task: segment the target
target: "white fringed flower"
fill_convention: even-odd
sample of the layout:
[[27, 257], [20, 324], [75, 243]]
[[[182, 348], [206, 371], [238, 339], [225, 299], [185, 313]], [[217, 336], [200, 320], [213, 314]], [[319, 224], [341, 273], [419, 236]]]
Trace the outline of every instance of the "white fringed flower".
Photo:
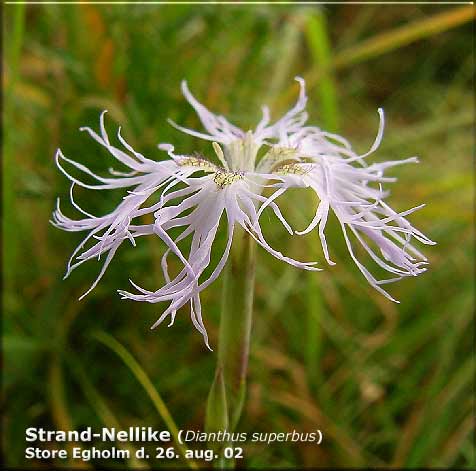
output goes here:
[[[125, 150], [120, 150], [112, 145], [105, 130], [103, 113], [100, 121], [101, 135], [88, 128], [82, 128], [132, 172], [127, 174], [111, 171], [113, 178], [100, 177], [81, 164], [67, 158], [58, 150], [56, 157], [58, 167], [72, 182], [70, 194], [72, 205], [86, 217], [77, 221], [64, 216], [58, 205], [52, 220], [57, 227], [70, 231], [89, 231], [74, 252], [68, 264], [67, 275], [83, 262], [107, 254], [99, 276], [84, 296], [96, 286], [121, 243], [128, 239], [134, 246], [136, 237], [155, 234], [168, 246], [162, 258], [164, 285], [155, 291], [146, 290], [133, 283], [138, 292], [119, 291], [123, 298], [153, 303], [168, 302], [168, 306], [153, 327], [169, 317], [171, 325], [179, 308], [189, 302], [192, 322], [209, 344], [202, 316], [200, 293], [218, 277], [228, 258], [235, 228], [239, 225], [260, 245], [275, 257], [296, 267], [308, 270], [318, 270], [313, 262], [301, 262], [285, 256], [267, 243], [260, 226], [260, 216], [266, 208], [271, 209], [290, 234], [294, 233], [274, 201], [292, 187], [309, 188], [320, 198], [315, 215], [308, 227], [295, 233], [301, 235], [317, 230], [326, 261], [332, 265], [325, 234], [329, 211], [333, 211], [339, 222], [351, 257], [370, 284], [389, 299], [395, 301], [381, 286], [386, 283], [425, 272], [426, 259], [411, 243], [413, 238], [424, 244], [434, 244], [404, 218], [423, 204], [398, 214], [383, 201], [387, 195], [381, 186], [396, 179], [383, 176], [386, 169], [406, 162], [418, 162], [415, 157], [400, 161], [367, 164], [365, 159], [379, 147], [383, 132], [383, 112], [379, 109], [380, 125], [376, 140], [367, 154], [357, 155], [345, 138], [305, 125], [307, 118], [304, 79], [298, 78], [300, 93], [296, 105], [279, 120], [271, 125], [268, 107], [263, 107], [263, 117], [254, 131], [244, 131], [209, 111], [193, 97], [183, 81], [182, 86], [183, 93], [198, 115], [207, 133], [188, 129], [173, 123], [176, 128], [193, 136], [210, 141], [220, 165], [196, 155], [175, 155], [173, 145], [163, 144], [158, 147], [168, 152], [170, 159], [158, 162], [151, 160], [136, 152], [118, 133], [118, 137]], [[115, 210], [105, 216], [95, 217], [81, 209], [73, 200], [73, 188], [75, 184], [92, 189], [132, 188]], [[222, 220], [227, 224], [227, 240], [225, 250], [207, 278], [203, 279], [202, 274], [210, 264], [213, 243]], [[353, 243], [359, 242], [372, 261], [392, 275], [389, 279], [377, 280], [357, 257]], [[62, 166], [68, 163], [96, 180], [98, 184], [87, 184], [74, 177]], [[184, 266], [173, 279], [169, 275], [167, 260], [172, 251]], [[139, 217], [153, 213], [154, 224], [140, 224]], [[186, 256], [180, 247], [188, 237], [190, 247]], [[182, 231], [174, 240], [169, 232], [175, 227]], [[261, 195], [265, 187], [275, 191], [268, 198]], [[258, 151], [264, 145], [267, 153], [258, 161]], [[87, 242], [92, 240], [94, 244], [86, 249]]]

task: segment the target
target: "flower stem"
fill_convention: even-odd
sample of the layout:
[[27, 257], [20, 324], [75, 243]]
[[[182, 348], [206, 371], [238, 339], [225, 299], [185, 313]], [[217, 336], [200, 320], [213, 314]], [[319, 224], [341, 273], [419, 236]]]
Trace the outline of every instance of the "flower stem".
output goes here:
[[[224, 271], [221, 318], [220, 323], [218, 347], [218, 354], [215, 378], [208, 399], [206, 422], [205, 427], [208, 432], [213, 431], [226, 430], [230, 433], [234, 431], [241, 417], [246, 395], [246, 380], [250, 342], [254, 289], [256, 251], [254, 240], [240, 228], [236, 231], [230, 256]], [[233, 461], [222, 462], [220, 467], [233, 467]]]

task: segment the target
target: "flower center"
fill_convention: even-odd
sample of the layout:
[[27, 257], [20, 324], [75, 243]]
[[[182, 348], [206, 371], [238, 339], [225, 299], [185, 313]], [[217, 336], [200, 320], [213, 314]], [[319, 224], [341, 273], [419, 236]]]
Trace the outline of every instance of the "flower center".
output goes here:
[[188, 166], [197, 167], [204, 171], [214, 172], [218, 169], [214, 164], [202, 158], [198, 157], [191, 156], [187, 156], [180, 160], [180, 166]]
[[243, 179], [243, 172], [227, 172], [217, 171], [214, 176], [214, 181], [217, 186], [222, 189], [227, 186], [232, 184], [239, 180]]
[[289, 164], [285, 164], [281, 165], [274, 170], [274, 173], [287, 174], [304, 175], [308, 173], [310, 169], [307, 169], [300, 164], [298, 163], [287, 163]]

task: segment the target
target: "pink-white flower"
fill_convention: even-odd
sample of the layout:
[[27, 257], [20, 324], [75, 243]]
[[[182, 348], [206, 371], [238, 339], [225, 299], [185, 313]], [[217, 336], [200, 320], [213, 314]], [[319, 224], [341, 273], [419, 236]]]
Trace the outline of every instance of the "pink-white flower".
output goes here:
[[[58, 150], [56, 157], [58, 167], [72, 182], [70, 197], [73, 206], [85, 216], [76, 221], [65, 216], [58, 206], [53, 215], [53, 223], [64, 230], [89, 232], [70, 257], [66, 275], [85, 261], [105, 255], [105, 260], [98, 277], [84, 296], [96, 286], [122, 242], [129, 241], [134, 247], [137, 236], [157, 235], [167, 246], [161, 262], [165, 284], [154, 292], [132, 283], [138, 292], [119, 291], [123, 298], [152, 303], [167, 302], [168, 306], [153, 327], [167, 318], [173, 323], [178, 309], [188, 303], [192, 322], [202, 334], [208, 346], [208, 339], [202, 316], [200, 292], [217, 279], [228, 258], [235, 228], [239, 225], [261, 246], [275, 257], [298, 268], [317, 271], [316, 262], [297, 261], [272, 248], [265, 239], [260, 226], [260, 217], [266, 209], [271, 210], [291, 235], [302, 235], [315, 230], [318, 235], [326, 261], [332, 264], [325, 233], [328, 215], [331, 210], [338, 219], [351, 257], [370, 284], [389, 299], [394, 300], [381, 285], [410, 276], [415, 276], [425, 271], [426, 259], [412, 244], [412, 238], [426, 245], [434, 243], [411, 225], [405, 217], [423, 205], [398, 213], [385, 203], [383, 184], [396, 180], [383, 175], [388, 168], [404, 163], [417, 162], [415, 157], [404, 160], [367, 164], [365, 159], [378, 148], [383, 135], [383, 112], [379, 109], [380, 125], [375, 142], [367, 153], [358, 156], [345, 138], [305, 124], [307, 120], [304, 79], [298, 78], [300, 93], [296, 105], [276, 122], [271, 123], [269, 109], [263, 106], [263, 118], [254, 130], [246, 132], [228, 122], [224, 117], [211, 113], [193, 97], [183, 81], [182, 92], [198, 114], [206, 132], [197, 132], [172, 123], [178, 130], [212, 142], [216, 163], [197, 154], [177, 155], [171, 143], [158, 146], [171, 157], [163, 161], [154, 161], [137, 152], [117, 133], [124, 150], [111, 145], [105, 129], [103, 112], [100, 122], [100, 135], [89, 128], [82, 128], [132, 172], [125, 174], [111, 170], [112, 177], [100, 177], [81, 164], [67, 158]], [[313, 190], [320, 199], [314, 217], [305, 229], [295, 232], [286, 221], [275, 201], [292, 187]], [[73, 199], [73, 185], [99, 190], [131, 187], [114, 211], [104, 216], [96, 217], [81, 209]], [[227, 239], [225, 250], [207, 278], [202, 275], [211, 262], [211, 251], [221, 221], [226, 221]], [[371, 260], [390, 274], [390, 278], [378, 280], [357, 256], [354, 246], [356, 242], [363, 247]], [[65, 168], [65, 164], [71, 165], [97, 181], [93, 186], [75, 178]], [[177, 256], [183, 267], [177, 276], [170, 277], [167, 261], [171, 252]], [[138, 218], [147, 214], [153, 214], [154, 224], [140, 224]], [[174, 240], [170, 234], [175, 227], [182, 232]], [[260, 160], [257, 156], [263, 146], [267, 152]], [[264, 189], [272, 189], [271, 196], [262, 196]]]

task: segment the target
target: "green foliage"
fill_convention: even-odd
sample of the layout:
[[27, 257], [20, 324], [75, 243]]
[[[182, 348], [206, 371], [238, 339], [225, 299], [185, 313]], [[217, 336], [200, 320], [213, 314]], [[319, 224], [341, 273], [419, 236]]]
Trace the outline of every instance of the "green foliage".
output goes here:
[[[247, 129], [259, 120], [261, 104], [269, 103], [275, 116], [287, 108], [296, 96], [295, 74], [309, 78], [310, 121], [323, 127], [335, 127], [361, 151], [369, 147], [377, 128], [377, 106], [385, 108], [387, 124], [383, 145], [374, 157], [383, 160], [419, 155], [422, 163], [395, 169], [390, 202], [400, 211], [425, 201], [426, 208], [411, 216], [415, 224], [439, 244], [426, 250], [432, 265], [425, 275], [389, 287], [401, 304], [393, 305], [368, 286], [349, 258], [335, 220], [330, 220], [328, 238], [336, 266], [327, 268], [315, 234], [292, 239], [270, 219], [264, 229], [271, 242], [294, 258], [318, 259], [326, 269], [323, 273], [303, 273], [258, 250], [247, 401], [238, 431], [324, 431], [321, 447], [290, 443], [277, 446], [246, 444], [244, 466], [257, 468], [323, 466], [474, 467], [472, 378], [473, 232], [471, 137], [472, 111], [471, 7], [409, 5], [296, 7], [279, 5], [239, 6], [82, 5], [5, 6], [4, 77], [5, 118], [3, 183], [4, 211], [4, 454], [9, 466], [25, 466], [24, 433], [26, 426], [42, 426], [50, 429], [145, 425], [162, 429], [165, 423], [203, 431], [208, 391], [213, 381], [217, 354], [208, 352], [183, 309], [174, 326], [149, 330], [164, 306], [121, 301], [115, 289], [128, 287], [130, 278], [151, 289], [161, 285], [160, 258], [163, 247], [158, 239], [121, 249], [98, 288], [81, 302], [76, 301], [94, 279], [101, 265], [90, 261], [62, 282], [64, 266], [81, 235], [58, 231], [47, 223], [59, 195], [66, 214], [75, 215], [67, 202], [69, 186], [52, 161], [56, 148], [102, 173], [112, 165], [108, 155], [77, 128], [85, 124], [96, 128], [100, 110], [109, 109], [107, 124], [112, 136], [118, 124], [135, 149], [155, 159], [165, 158], [155, 145], [160, 142], [175, 142], [178, 153], [196, 150], [211, 156], [211, 146], [173, 130], [165, 118], [198, 128], [197, 119], [179, 93], [179, 83], [185, 77], [199, 100]], [[212, 347], [218, 345], [221, 280], [203, 293], [204, 315]], [[294, 226], [301, 229], [312, 214], [312, 198], [296, 191], [282, 202]], [[77, 191], [78, 202], [95, 215], [112, 209], [121, 196], [113, 192]], [[136, 463], [117, 462], [124, 470]]]

